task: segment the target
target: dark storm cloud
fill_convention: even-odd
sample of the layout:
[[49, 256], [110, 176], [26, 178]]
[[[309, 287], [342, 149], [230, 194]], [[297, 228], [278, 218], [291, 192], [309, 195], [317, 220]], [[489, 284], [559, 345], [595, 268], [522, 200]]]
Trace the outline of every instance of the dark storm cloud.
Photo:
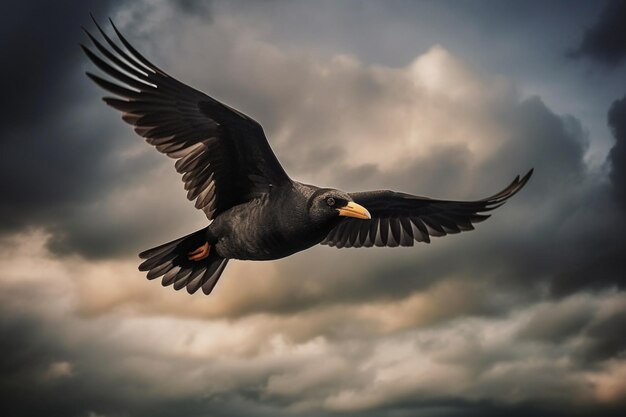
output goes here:
[[577, 49], [569, 54], [573, 57], [586, 57], [606, 65], [613, 67], [620, 65], [626, 57], [626, 25], [624, 25], [624, 16], [626, 16], [626, 3], [622, 0], [609, 0], [601, 13], [597, 22], [585, 31], [581, 42]]
[[[524, 194], [519, 194], [528, 213], [522, 224], [511, 225], [511, 239], [504, 239], [495, 245], [492, 255], [499, 259], [505, 259], [510, 268], [511, 275], [520, 286], [529, 289], [543, 281], [548, 284], [553, 295], [560, 297], [587, 288], [626, 287], [626, 279], [622, 273], [626, 264], [617, 249], [625, 245], [626, 224], [609, 198], [609, 191], [603, 181], [588, 172], [583, 159], [587, 145], [587, 136], [579, 121], [570, 116], [557, 116], [538, 99], [532, 99], [522, 103], [519, 109], [515, 109], [518, 120], [513, 129], [514, 139], [488, 164], [490, 172], [502, 163], [523, 160], [536, 168], [535, 175]], [[499, 115], [504, 118], [511, 117], [513, 113]], [[496, 172], [503, 172], [501, 166]]]
[[497, 417], [504, 415], [514, 417], [594, 417], [600, 415], [608, 417], [622, 417], [623, 407], [611, 405], [598, 407], [590, 407], [580, 406], [569, 409], [557, 408], [540, 402], [526, 401], [511, 405], [507, 405], [488, 400], [479, 400], [471, 401], [454, 398], [443, 398], [425, 401], [418, 401], [408, 398], [402, 402], [389, 407], [383, 411], [363, 414], [369, 416], [381, 415], [392, 417], [411, 417], [416, 414], [435, 417], [440, 416]]
[[61, 102], [54, 99], [77, 97], [76, 92], [69, 90], [70, 97], [65, 96], [68, 92], [65, 84], [61, 82], [67, 78], [68, 69], [75, 65], [78, 55], [76, 44], [80, 23], [87, 21], [90, 11], [97, 13], [107, 10], [112, 1], [103, 2], [95, 1], [74, 2], [65, 0], [53, 2], [27, 2], [11, 0], [3, 3], [4, 22], [0, 29], [0, 43], [3, 54], [3, 64], [0, 70], [4, 96], [12, 100], [2, 100], [1, 109], [3, 130], [10, 126], [25, 124], [34, 125], [49, 117], [49, 112], [56, 109]]
[[[130, 262], [56, 257], [63, 252], [103, 258], [130, 252], [147, 235], [157, 243], [172, 231], [172, 211], [191, 213], [204, 222], [186, 201], [173, 167], [140, 141], [98, 98], [101, 92], [85, 80], [76, 41], [85, 41], [76, 28], [88, 23], [87, 14], [58, 19], [68, 31], [53, 42], [69, 46], [62, 62], [55, 61], [39, 102], [39, 89], [25, 90], [41, 106], [32, 119], [12, 107], [13, 117], [2, 124], [2, 160], [3, 190], [9, 198], [0, 203], [3, 231], [42, 226], [54, 233], [49, 243], [55, 254], [31, 249], [38, 245], [27, 235], [20, 260], [11, 251], [15, 243], [0, 240], [4, 271], [0, 278], [0, 391], [4, 392], [1, 415], [124, 416], [306, 416], [381, 417], [475, 415], [623, 416], [624, 400], [595, 398], [595, 380], [584, 375], [623, 359], [625, 341], [619, 330], [625, 320], [618, 289], [624, 287], [626, 225], [610, 193], [624, 183], [621, 111], [625, 98], [615, 103], [615, 116], [609, 118], [618, 141], [611, 155], [612, 185], [589, 170], [584, 161], [588, 137], [579, 119], [559, 115], [539, 98], [521, 98], [470, 77], [469, 85], [487, 92], [454, 107], [443, 97], [428, 97], [447, 117], [434, 130], [444, 138], [449, 125], [468, 126], [463, 117], [476, 106], [489, 115], [484, 124], [497, 120], [499, 142], [473, 150], [462, 141], [438, 146], [387, 166], [368, 163], [346, 169], [351, 150], [336, 145], [405, 137], [383, 128], [373, 138], [359, 133], [357, 126], [398, 123], [404, 129], [403, 118], [392, 118], [423, 104], [416, 100], [396, 105], [415, 80], [406, 68], [376, 68], [373, 77], [365, 63], [344, 57], [341, 65], [290, 55], [263, 42], [238, 42], [243, 26], [231, 13], [227, 21], [236, 31], [215, 31], [190, 17], [207, 18], [204, 2], [184, 1], [167, 7], [158, 3], [126, 4], [121, 15], [132, 22], [128, 30], [146, 43], [136, 46], [172, 57], [169, 63], [234, 94], [267, 119], [270, 133], [293, 127], [287, 148], [295, 173], [320, 171], [314, 163], [322, 159], [345, 189], [389, 188], [446, 198], [481, 198], [503, 187], [514, 175], [532, 167], [537, 170], [527, 187], [474, 231], [410, 249], [342, 250], [320, 247], [280, 262], [228, 274], [215, 298], [188, 298], [186, 294], [167, 292], [125, 268]], [[331, 92], [312, 113], [298, 107], [310, 93]], [[181, 49], [160, 45], [156, 28], [186, 42]], [[53, 314], [23, 313], [68, 298]], [[74, 310], [78, 303], [98, 304], [101, 310], [87, 317]], [[571, 404], [582, 385], [590, 405]], [[620, 370], [598, 374], [616, 384]], [[58, 293], [41, 295], [40, 288], [57, 288]], [[215, 51], [218, 59], [206, 59], [205, 50]], [[93, 282], [89, 298], [84, 281]], [[165, 189], [178, 192], [165, 200]], [[20, 285], [19, 293], [4, 289]], [[485, 96], [504, 96], [494, 102]], [[441, 66], [427, 67], [443, 73]]]
[[608, 114], [608, 123], [615, 139], [615, 144], [609, 153], [608, 160], [610, 164], [610, 176], [613, 186], [613, 192], [616, 200], [622, 207], [626, 209], [626, 95], [620, 100], [616, 100], [612, 105]]
[[[4, 59], [0, 74], [6, 99], [0, 104], [3, 121], [0, 127], [0, 185], [3, 195], [0, 201], [0, 233], [12, 233], [40, 226], [51, 233], [50, 248], [59, 253], [79, 253], [91, 257], [106, 257], [138, 250], [137, 241], [141, 241], [158, 223], [127, 221], [105, 210], [106, 198], [122, 186], [132, 184], [134, 176], [150, 174], [149, 167], [158, 165], [156, 155], [119, 158], [118, 154], [141, 142], [99, 100], [101, 92], [83, 75], [86, 59], [78, 47], [78, 42], [89, 43], [80, 29], [82, 25], [92, 28], [89, 12], [101, 18], [108, 15], [116, 0], [105, 2], [14, 2], [9, 4], [6, 16], [12, 16], [0, 30]], [[187, 13], [207, 19], [210, 3], [182, 1], [174, 3]], [[161, 204], [163, 211], [169, 205]]]
[[553, 292], [558, 295], [569, 294], [581, 288], [599, 288], [614, 285], [621, 289], [626, 288], [626, 277], [623, 272], [626, 268], [626, 259], [621, 255], [622, 248], [626, 246], [626, 220], [623, 210], [626, 206], [626, 96], [612, 104], [608, 114], [608, 123], [615, 139], [615, 144], [610, 151], [608, 156], [610, 184], [600, 183], [587, 191], [583, 199], [576, 203], [577, 207], [573, 212], [582, 214], [573, 216], [580, 231], [564, 233], [565, 241], [559, 246], [560, 251], [550, 251], [559, 266], [552, 283]]
[[107, 10], [110, 2], [12, 2], [4, 6], [5, 21], [1, 29], [0, 41], [3, 45], [3, 64], [0, 69], [4, 97], [9, 99], [2, 100], [0, 112], [3, 118], [0, 129], [0, 184], [3, 196], [0, 202], [0, 232], [15, 231], [28, 226], [47, 224], [53, 219], [59, 219], [72, 204], [97, 192], [96, 188], [105, 184], [101, 175], [102, 159], [108, 155], [114, 144], [106, 135], [110, 132], [96, 120], [91, 120], [91, 129], [86, 129], [72, 113], [78, 114], [80, 101], [84, 98], [87, 84], [79, 81], [79, 50], [76, 44], [80, 38], [80, 24], [88, 21], [89, 11], [100, 12]]

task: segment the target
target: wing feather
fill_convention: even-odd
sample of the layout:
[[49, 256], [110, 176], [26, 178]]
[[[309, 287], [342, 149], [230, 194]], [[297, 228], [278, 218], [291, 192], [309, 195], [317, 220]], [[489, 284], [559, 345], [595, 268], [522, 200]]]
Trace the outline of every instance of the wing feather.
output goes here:
[[457, 201], [439, 200], [390, 191], [377, 191], [353, 193], [350, 194], [354, 201], [368, 209], [373, 217], [369, 220], [344, 219], [334, 228], [321, 243], [336, 247], [413, 246], [414, 241], [430, 243], [430, 236], [438, 237], [475, 229], [473, 225], [490, 217], [487, 213], [501, 206], [527, 183], [534, 170], [530, 170], [522, 179], [518, 175], [512, 183], [499, 192], [490, 197], [474, 201]]
[[209, 220], [232, 206], [243, 203], [266, 191], [270, 185], [289, 181], [288, 177], [272, 151], [260, 125], [246, 115], [175, 79], [153, 64], [134, 48], [111, 21], [112, 26], [121, 45], [111, 39], [94, 19], [94, 23], [104, 42], [85, 30], [95, 49], [82, 45], [82, 49], [95, 66], [113, 80], [88, 72], [87, 76], [100, 87], [115, 96], [102, 98], [107, 104], [121, 112], [123, 120], [132, 125], [136, 133], [144, 138], [160, 152], [176, 160], [175, 168], [183, 177], [189, 200], [195, 200], [195, 207], [204, 211]]

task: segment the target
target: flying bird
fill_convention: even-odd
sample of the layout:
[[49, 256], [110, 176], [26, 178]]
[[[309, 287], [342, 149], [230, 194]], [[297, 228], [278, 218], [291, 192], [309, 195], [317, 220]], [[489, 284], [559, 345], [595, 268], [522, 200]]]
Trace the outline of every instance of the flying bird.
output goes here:
[[195, 201], [195, 207], [203, 211], [210, 222], [206, 228], [145, 251], [138, 255], [144, 260], [139, 267], [151, 280], [162, 276], [162, 285], [179, 290], [185, 287], [191, 295], [200, 289], [206, 294], [211, 293], [230, 259], [271, 260], [282, 258], [319, 244], [340, 248], [413, 246], [415, 241], [429, 243], [431, 236], [442, 236], [474, 229], [473, 224], [490, 217], [486, 213], [500, 206], [524, 186], [532, 175], [532, 169], [523, 178], [518, 177], [506, 188], [490, 197], [474, 201], [439, 200], [386, 190], [348, 193], [337, 189], [316, 187], [293, 180], [288, 176], [270, 147], [261, 125], [243, 113], [175, 79], [149, 61], [132, 46], [109, 19], [119, 41], [113, 41], [93, 19], [104, 43], [83, 28], [93, 44], [93, 50], [81, 44], [81, 48], [92, 62], [112, 80], [87, 72], [88, 77], [115, 96], [102, 98], [108, 105], [122, 112], [122, 119], [134, 127], [134, 131], [160, 152], [175, 160], [175, 170], [181, 174], [188, 200]]

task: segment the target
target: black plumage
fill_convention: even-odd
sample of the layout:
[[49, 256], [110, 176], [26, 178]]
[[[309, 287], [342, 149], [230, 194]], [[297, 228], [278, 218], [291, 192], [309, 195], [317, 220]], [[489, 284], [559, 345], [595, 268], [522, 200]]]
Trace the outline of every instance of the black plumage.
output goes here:
[[86, 74], [97, 84], [116, 96], [103, 98], [106, 103], [122, 112], [122, 118], [160, 152], [176, 160], [175, 167], [182, 176], [188, 199], [204, 212], [210, 223], [205, 229], [140, 253], [143, 262], [139, 267], [151, 280], [162, 276], [162, 284], [193, 293], [201, 288], [206, 295], [210, 293], [230, 259], [268, 260], [282, 258], [320, 243], [339, 248], [382, 246], [413, 246], [414, 241], [430, 243], [430, 236], [440, 236], [474, 229], [473, 224], [485, 220], [488, 212], [500, 206], [524, 186], [532, 174], [532, 170], [522, 178], [517, 177], [508, 187], [491, 197], [475, 201], [444, 201], [390, 191], [379, 191], [348, 193], [338, 190], [307, 185], [290, 179], [272, 151], [260, 125], [244, 114], [176, 80], [147, 60], [125, 39], [111, 21], [121, 45], [114, 42], [94, 20], [104, 44], [85, 30], [98, 53], [81, 44], [83, 51], [97, 67], [116, 81], [111, 81], [91, 73]]

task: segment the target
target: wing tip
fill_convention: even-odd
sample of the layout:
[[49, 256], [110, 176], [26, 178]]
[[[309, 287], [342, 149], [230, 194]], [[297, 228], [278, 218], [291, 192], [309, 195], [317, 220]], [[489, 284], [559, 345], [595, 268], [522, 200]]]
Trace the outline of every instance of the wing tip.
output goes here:
[[528, 181], [532, 176], [534, 172], [534, 167], [530, 169], [521, 180], [522, 186], [528, 182]]
[[522, 178], [518, 174], [513, 181], [509, 185], [499, 192], [492, 196], [484, 200], [490, 205], [503, 203], [520, 191], [526, 184], [528, 182], [534, 171], [534, 168], [531, 168]]

